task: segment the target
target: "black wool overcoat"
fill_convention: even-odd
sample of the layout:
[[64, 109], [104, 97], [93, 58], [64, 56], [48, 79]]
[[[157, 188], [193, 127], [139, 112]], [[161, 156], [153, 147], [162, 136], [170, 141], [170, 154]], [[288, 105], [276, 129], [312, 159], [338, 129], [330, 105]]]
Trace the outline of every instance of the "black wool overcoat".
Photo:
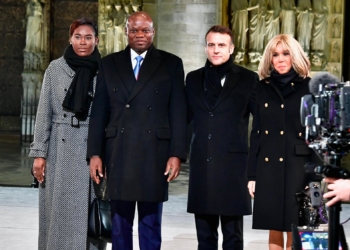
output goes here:
[[203, 85], [205, 72], [204, 68], [191, 72], [186, 76], [186, 89], [189, 119], [193, 121], [193, 131], [190, 149], [190, 171], [188, 205], [188, 213], [223, 215], [230, 216], [251, 214], [251, 200], [247, 188], [248, 130], [249, 115], [253, 110], [255, 100], [254, 89], [258, 81], [257, 74], [242, 67], [234, 65], [226, 77], [222, 91], [214, 107], [210, 108], [206, 102]]
[[[177, 157], [183, 160], [187, 158], [186, 145], [186, 135], [187, 117], [183, 64], [181, 58], [151, 46], [148, 51], [141, 67], [138, 80], [135, 80], [130, 57], [130, 47], [102, 58], [97, 82], [96, 91], [93, 101], [89, 130], [87, 157], [95, 155], [102, 156], [104, 164], [107, 169], [107, 198], [115, 200], [161, 202], [168, 200], [168, 187], [167, 178], [164, 174], [168, 157]], [[135, 85], [130, 92], [130, 85]]]
[[248, 176], [249, 174], [249, 180], [255, 180], [256, 182], [253, 212], [253, 228], [283, 231], [291, 231], [291, 223], [298, 225], [298, 203], [294, 194], [304, 189], [307, 183], [304, 165], [317, 159], [316, 155], [313, 152], [307, 145], [305, 141], [305, 127], [301, 125], [300, 110], [301, 98], [305, 95], [310, 94], [308, 84], [310, 78], [295, 77], [287, 86], [282, 93], [277, 86], [269, 82], [269, 79], [261, 80], [257, 86], [257, 99], [253, 117], [253, 126], [251, 136]]

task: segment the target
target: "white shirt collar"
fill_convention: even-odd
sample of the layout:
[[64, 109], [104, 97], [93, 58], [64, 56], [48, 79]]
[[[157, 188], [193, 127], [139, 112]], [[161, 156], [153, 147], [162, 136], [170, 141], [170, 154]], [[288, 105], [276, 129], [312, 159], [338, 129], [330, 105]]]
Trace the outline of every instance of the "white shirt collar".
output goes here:
[[[137, 61], [136, 60], [135, 58], [138, 56], [139, 56], [139, 54], [137, 54], [134, 50], [130, 48], [130, 52], [131, 58], [132, 67], [134, 70]], [[140, 57], [141, 55], [144, 59], [147, 53], [147, 50], [141, 54]], [[141, 64], [142, 66], [143, 61], [142, 59]]]

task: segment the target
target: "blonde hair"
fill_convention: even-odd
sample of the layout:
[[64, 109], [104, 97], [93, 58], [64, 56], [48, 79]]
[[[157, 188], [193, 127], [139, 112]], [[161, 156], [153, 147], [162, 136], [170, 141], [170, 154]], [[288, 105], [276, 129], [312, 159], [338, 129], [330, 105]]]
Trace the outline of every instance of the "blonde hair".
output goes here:
[[286, 34], [279, 34], [281, 35], [276, 35], [273, 39], [269, 41], [266, 47], [261, 60], [258, 68], [258, 72], [260, 79], [264, 79], [270, 76], [271, 72], [273, 69], [272, 60], [273, 54], [279, 44], [282, 46], [283, 50], [289, 51], [291, 59], [292, 66], [299, 76], [304, 78], [310, 75], [310, 62], [298, 41], [291, 36]]

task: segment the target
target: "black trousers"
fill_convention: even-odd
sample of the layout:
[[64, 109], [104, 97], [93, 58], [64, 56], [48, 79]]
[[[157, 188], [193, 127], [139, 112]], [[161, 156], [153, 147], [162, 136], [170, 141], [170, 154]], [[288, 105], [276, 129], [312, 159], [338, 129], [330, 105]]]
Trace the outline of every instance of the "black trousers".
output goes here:
[[195, 219], [197, 235], [198, 243], [198, 250], [218, 250], [218, 232], [219, 220], [221, 223], [221, 230], [223, 234], [222, 250], [243, 250], [243, 216], [227, 216], [215, 215], [199, 214], [195, 214]]

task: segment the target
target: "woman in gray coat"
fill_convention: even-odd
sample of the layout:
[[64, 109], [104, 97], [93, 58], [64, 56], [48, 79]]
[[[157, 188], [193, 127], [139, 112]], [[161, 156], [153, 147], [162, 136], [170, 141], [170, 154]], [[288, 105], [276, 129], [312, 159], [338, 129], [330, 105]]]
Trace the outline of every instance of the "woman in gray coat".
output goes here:
[[88, 210], [90, 201], [95, 197], [85, 156], [86, 152], [89, 117], [89, 112], [93, 94], [100, 57], [99, 53], [96, 47], [98, 42], [96, 25], [89, 19], [81, 18], [73, 22], [70, 27], [70, 45], [65, 49], [64, 56], [51, 62], [45, 73], [37, 113], [34, 140], [30, 147], [29, 156], [34, 158], [32, 173], [39, 182], [39, 250], [105, 249], [107, 244], [87, 237]]
[[269, 250], [283, 249], [284, 245], [283, 232], [287, 232], [286, 248], [290, 250], [292, 241], [291, 224], [298, 225], [298, 215], [299, 205], [294, 194], [305, 188], [307, 182], [304, 165], [312, 160], [312, 151], [305, 142], [305, 130], [300, 121], [300, 109], [301, 97], [310, 93], [308, 88], [310, 63], [300, 45], [292, 36], [282, 34], [274, 37], [267, 45], [262, 59], [260, 63], [258, 73], [261, 80], [257, 87], [257, 98], [253, 116], [253, 120], [248, 169], [248, 188], [251, 195], [254, 199], [253, 216], [253, 228], [269, 230]]

